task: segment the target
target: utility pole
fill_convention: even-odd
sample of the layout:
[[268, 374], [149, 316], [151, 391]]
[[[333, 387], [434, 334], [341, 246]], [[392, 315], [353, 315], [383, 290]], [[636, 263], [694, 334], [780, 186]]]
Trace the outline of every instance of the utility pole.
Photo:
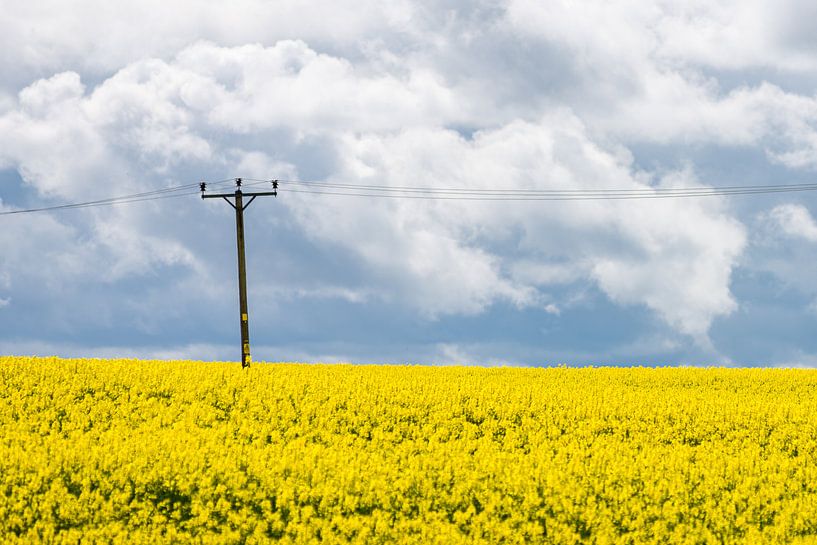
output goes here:
[[[222, 198], [235, 209], [236, 217], [236, 232], [238, 263], [239, 302], [241, 343], [241, 356], [242, 368], [248, 368], [251, 362], [248, 315], [246, 270], [245, 257], [245, 242], [243, 218], [244, 210], [259, 196], [277, 196], [278, 180], [272, 180], [273, 192], [257, 192], [245, 193], [241, 191], [242, 178], [235, 178], [236, 189], [234, 193], [205, 194], [206, 188], [206, 182], [200, 182], [201, 198]], [[251, 197], [245, 204], [244, 197]], [[229, 200], [232, 196], [233, 201]]]

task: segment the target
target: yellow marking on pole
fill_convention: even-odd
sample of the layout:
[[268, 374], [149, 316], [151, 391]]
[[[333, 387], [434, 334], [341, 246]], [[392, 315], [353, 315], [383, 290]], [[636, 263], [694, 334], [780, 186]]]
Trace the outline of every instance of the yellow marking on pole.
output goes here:
[[242, 321], [246, 322], [247, 320], [248, 322], [248, 314], [246, 313], [242, 313]]

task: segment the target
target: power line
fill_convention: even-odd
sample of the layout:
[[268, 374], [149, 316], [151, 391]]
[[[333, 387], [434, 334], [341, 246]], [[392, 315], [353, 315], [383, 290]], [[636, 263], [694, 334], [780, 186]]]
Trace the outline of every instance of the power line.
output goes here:
[[788, 184], [710, 187], [704, 186], [697, 187], [675, 188], [649, 187], [622, 189], [608, 188], [554, 189], [524, 188], [508, 188], [496, 189], [474, 188], [450, 188], [376, 185], [352, 184], [335, 182], [317, 181], [279, 180], [280, 183], [322, 187], [393, 191], [399, 191], [429, 193], [524, 193], [549, 194], [574, 193], [617, 193], [640, 192], [670, 192], [683, 191], [698, 192], [744, 190], [813, 189], [817, 189], [817, 183], [809, 184]]
[[[0, 216], [73, 209], [115, 205], [188, 196], [199, 194], [198, 190], [192, 190], [200, 185], [197, 182], [150, 191], [90, 201], [18, 210], [13, 210], [0, 212]], [[212, 185], [220, 185], [233, 181], [233, 179], [227, 179], [209, 183]]]
[[540, 196], [534, 195], [504, 195], [500, 194], [488, 195], [456, 195], [434, 194], [426, 195], [385, 193], [387, 194], [332, 191], [320, 191], [293, 189], [283, 189], [283, 192], [353, 197], [431, 200], [482, 201], [563, 201], [618, 200], [659, 199], [739, 195], [764, 194], [817, 190], [817, 188], [811, 189], [794, 189], [779, 191], [770, 190], [760, 191], [703, 192], [669, 194], [665, 193], [649, 194], [588, 194]]
[[441, 200], [521, 201], [601, 200], [620, 200], [742, 195], [813, 191], [817, 190], [817, 184], [797, 184], [669, 188], [651, 187], [620, 189], [501, 189], [418, 187], [351, 184], [317, 181], [279, 180], [283, 190], [294, 193], [375, 198], [387, 198]]
[[[800, 184], [759, 185], [673, 188], [652, 187], [630, 188], [541, 189], [535, 188], [500, 188], [496, 189], [457, 187], [423, 187], [344, 183], [328, 181], [278, 180], [281, 185], [281, 190], [286, 192], [330, 196], [426, 200], [483, 201], [574, 201], [597, 200], [628, 200], [750, 195], [817, 191], [817, 183]], [[190, 196], [200, 193], [196, 189], [198, 182], [150, 191], [90, 201], [18, 210], [0, 211], [1, 216], [116, 205]], [[245, 187], [271, 183], [272, 179], [245, 179]], [[234, 182], [235, 178], [206, 182], [208, 187], [220, 187]]]

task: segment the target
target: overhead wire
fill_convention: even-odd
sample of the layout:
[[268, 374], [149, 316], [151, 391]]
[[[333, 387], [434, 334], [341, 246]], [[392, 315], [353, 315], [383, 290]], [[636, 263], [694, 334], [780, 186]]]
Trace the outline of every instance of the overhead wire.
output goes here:
[[450, 188], [354, 184], [319, 181], [277, 180], [282, 184], [290, 184], [343, 189], [347, 188], [352, 189], [387, 191], [398, 191], [428, 193], [532, 193], [553, 194], [570, 193], [618, 193], [641, 192], [673, 192], [677, 191], [686, 192], [706, 192], [713, 191], [750, 190], [807, 189], [817, 189], [817, 183], [811, 184], [789, 184], [709, 187], [705, 186], [677, 188], [648, 187], [623, 189], [607, 188], [550, 189], [532, 188], [503, 188], [497, 189], [475, 188]]
[[503, 189], [388, 186], [360, 184], [347, 184], [334, 182], [278, 180], [282, 190], [294, 193], [357, 197], [444, 200], [530, 201], [583, 200], [620, 200], [670, 198], [762, 194], [811, 191], [817, 190], [817, 184], [794, 184], [739, 186], [673, 188], [651, 187], [621, 189], [601, 188], [575, 189], [551, 189], [517, 188]]
[[[767, 194], [817, 191], [817, 183], [704, 187], [660, 187], [622, 188], [568, 188], [554, 189], [532, 188], [490, 188], [399, 186], [353, 183], [317, 180], [297, 180], [242, 178], [242, 187], [252, 187], [277, 181], [280, 191], [294, 193], [348, 197], [435, 200], [484, 201], [563, 201], [655, 199]], [[26, 209], [1, 211], [0, 216], [38, 212], [117, 205], [196, 195], [200, 182], [196, 182], [149, 191], [97, 200]], [[236, 182], [236, 177], [205, 183], [208, 188], [219, 188]]]
[[[191, 190], [198, 187], [200, 182], [196, 182], [144, 192], [90, 201], [49, 206], [34, 208], [14, 210], [0, 211], [0, 216], [38, 212], [55, 211], [71, 209], [96, 207], [141, 202], [194, 195], [200, 192]], [[233, 179], [226, 179], [206, 183], [214, 185], [220, 185], [235, 180]]]

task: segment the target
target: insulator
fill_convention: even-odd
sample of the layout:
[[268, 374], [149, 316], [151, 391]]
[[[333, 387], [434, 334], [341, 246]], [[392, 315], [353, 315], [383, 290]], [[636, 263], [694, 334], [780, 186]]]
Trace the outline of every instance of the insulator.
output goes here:
[[241, 187], [242, 183], [242, 179], [240, 178], [236, 178], [235, 181], [237, 187]]
[[278, 180], [274, 180], [272, 181], [273, 189], [278, 189]]
[[206, 183], [204, 182], [202, 182], [198, 185], [200, 186], [200, 189], [203, 193], [206, 189]]

